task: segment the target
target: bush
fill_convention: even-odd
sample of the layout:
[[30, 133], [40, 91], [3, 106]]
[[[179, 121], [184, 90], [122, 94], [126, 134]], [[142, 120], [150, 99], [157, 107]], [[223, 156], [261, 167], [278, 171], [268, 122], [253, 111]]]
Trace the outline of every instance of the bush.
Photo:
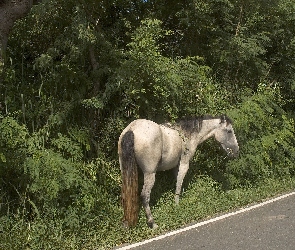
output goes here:
[[234, 126], [237, 138], [240, 145], [240, 158], [228, 162], [226, 168], [226, 173], [228, 180], [228, 184], [232, 187], [236, 187], [242, 185], [254, 185], [258, 180], [262, 180], [268, 178], [276, 178], [294, 176], [295, 171], [294, 126], [294, 120], [290, 119], [281, 107], [282, 106], [278, 89], [265, 88], [261, 88], [258, 92], [252, 96], [245, 98], [238, 108], [229, 111], [229, 115], [234, 119]]
[[[20, 125], [12, 116], [1, 117], [0, 124], [0, 153], [1, 157], [0, 166], [1, 181], [0, 186], [3, 191], [1, 194], [7, 200], [6, 209], [1, 209], [1, 213], [8, 209], [14, 211], [17, 207], [25, 204], [29, 217], [33, 218], [47, 213], [51, 213], [50, 209], [64, 209], [74, 205], [80, 211], [92, 212], [98, 205], [107, 203], [108, 189], [102, 188], [111, 185], [112, 178], [108, 174], [106, 169], [111, 169], [101, 156], [100, 161], [86, 163], [82, 160], [83, 156], [83, 151], [89, 149], [87, 134], [81, 129], [80, 133], [75, 129], [70, 129], [68, 134], [57, 133], [56, 137], [47, 135], [53, 134], [54, 126], [46, 126], [34, 133], [30, 133], [24, 125]], [[1, 206], [5, 206], [4, 202]]]

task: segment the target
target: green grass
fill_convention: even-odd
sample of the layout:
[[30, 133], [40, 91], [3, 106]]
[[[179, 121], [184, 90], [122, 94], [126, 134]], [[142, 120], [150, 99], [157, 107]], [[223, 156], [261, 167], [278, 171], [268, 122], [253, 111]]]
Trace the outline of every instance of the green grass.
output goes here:
[[100, 217], [95, 214], [90, 214], [86, 216], [75, 225], [68, 225], [69, 221], [73, 221], [73, 215], [68, 218], [61, 219], [54, 215], [36, 219], [33, 221], [24, 221], [23, 210], [8, 216], [2, 216], [0, 219], [0, 249], [84, 249], [109, 249], [123, 244], [136, 242], [156, 236], [166, 232], [183, 226], [188, 223], [199, 221], [214, 215], [236, 209], [294, 189], [295, 187], [295, 178], [277, 179], [267, 179], [258, 184], [254, 187], [242, 188], [231, 190], [223, 190], [220, 184], [205, 176], [201, 176], [190, 181], [190, 182], [182, 196], [179, 206], [175, 206], [172, 184], [165, 190], [155, 189], [152, 201], [152, 211], [159, 228], [153, 231], [147, 227], [143, 210], [141, 208], [139, 223], [135, 228], [129, 229], [123, 229], [121, 225], [122, 210], [118, 202], [110, 209], [114, 214], [108, 214], [104, 213], [103, 208], [97, 208], [100, 212]]

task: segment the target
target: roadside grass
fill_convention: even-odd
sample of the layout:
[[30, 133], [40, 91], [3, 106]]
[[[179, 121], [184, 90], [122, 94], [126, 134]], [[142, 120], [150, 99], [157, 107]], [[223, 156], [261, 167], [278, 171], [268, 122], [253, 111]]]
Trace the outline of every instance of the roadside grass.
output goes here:
[[51, 217], [38, 218], [33, 221], [28, 221], [24, 220], [21, 211], [13, 216], [2, 216], [0, 219], [0, 249], [8, 250], [13, 249], [109, 249], [116, 247], [150, 238], [181, 227], [187, 224], [203, 220], [221, 213], [227, 212], [295, 189], [295, 178], [267, 179], [262, 181], [251, 187], [243, 187], [230, 190], [224, 190], [220, 184], [209, 177], [205, 176], [195, 176], [188, 185], [181, 198], [180, 205], [176, 206], [174, 203], [173, 185], [169, 183], [164, 187], [156, 189], [162, 184], [156, 185], [152, 201], [152, 209], [155, 220], [159, 226], [156, 230], [152, 230], [147, 227], [143, 209], [141, 208], [139, 222], [135, 228], [128, 229], [124, 229], [121, 224], [122, 212], [119, 202], [115, 205], [112, 202], [112, 207], [113, 214], [104, 214], [100, 210], [100, 217], [95, 214], [90, 214], [75, 227], [68, 227], [67, 225], [69, 218], [62, 219], [58, 219], [53, 216]]
[[146, 227], [143, 211], [140, 215], [141, 219], [139, 224], [136, 228], [127, 230], [124, 237], [121, 238], [121, 244], [126, 243], [131, 243], [145, 239], [147, 239], [181, 227], [187, 224], [203, 220], [216, 215], [220, 213], [224, 213], [230, 211], [270, 198], [295, 189], [295, 178], [277, 179], [267, 179], [258, 183], [255, 187], [239, 188], [232, 190], [222, 190], [221, 186], [209, 177], [203, 176], [192, 182], [181, 198], [180, 205], [176, 206], [174, 202], [174, 196], [172, 190], [164, 194], [163, 195], [152, 209], [156, 221], [159, 226], [156, 230], [151, 230]]

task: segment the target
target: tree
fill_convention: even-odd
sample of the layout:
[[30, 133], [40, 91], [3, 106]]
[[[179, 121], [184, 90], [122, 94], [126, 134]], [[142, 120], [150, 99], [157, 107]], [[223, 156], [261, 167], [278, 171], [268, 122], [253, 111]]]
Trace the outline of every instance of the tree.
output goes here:
[[9, 34], [16, 20], [17, 20], [25, 16], [30, 10], [34, 2], [38, 2], [39, 1], [29, 0], [0, 0], [0, 82], [3, 69], [5, 58], [5, 53]]

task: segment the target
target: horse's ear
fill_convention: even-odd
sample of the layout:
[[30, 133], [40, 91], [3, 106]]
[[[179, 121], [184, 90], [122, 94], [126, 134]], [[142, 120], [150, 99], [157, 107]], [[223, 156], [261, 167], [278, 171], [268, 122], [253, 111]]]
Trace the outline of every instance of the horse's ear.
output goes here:
[[227, 122], [226, 115], [221, 115], [220, 120], [220, 124], [223, 123]]
[[223, 115], [223, 122], [227, 122], [227, 120], [226, 115]]

